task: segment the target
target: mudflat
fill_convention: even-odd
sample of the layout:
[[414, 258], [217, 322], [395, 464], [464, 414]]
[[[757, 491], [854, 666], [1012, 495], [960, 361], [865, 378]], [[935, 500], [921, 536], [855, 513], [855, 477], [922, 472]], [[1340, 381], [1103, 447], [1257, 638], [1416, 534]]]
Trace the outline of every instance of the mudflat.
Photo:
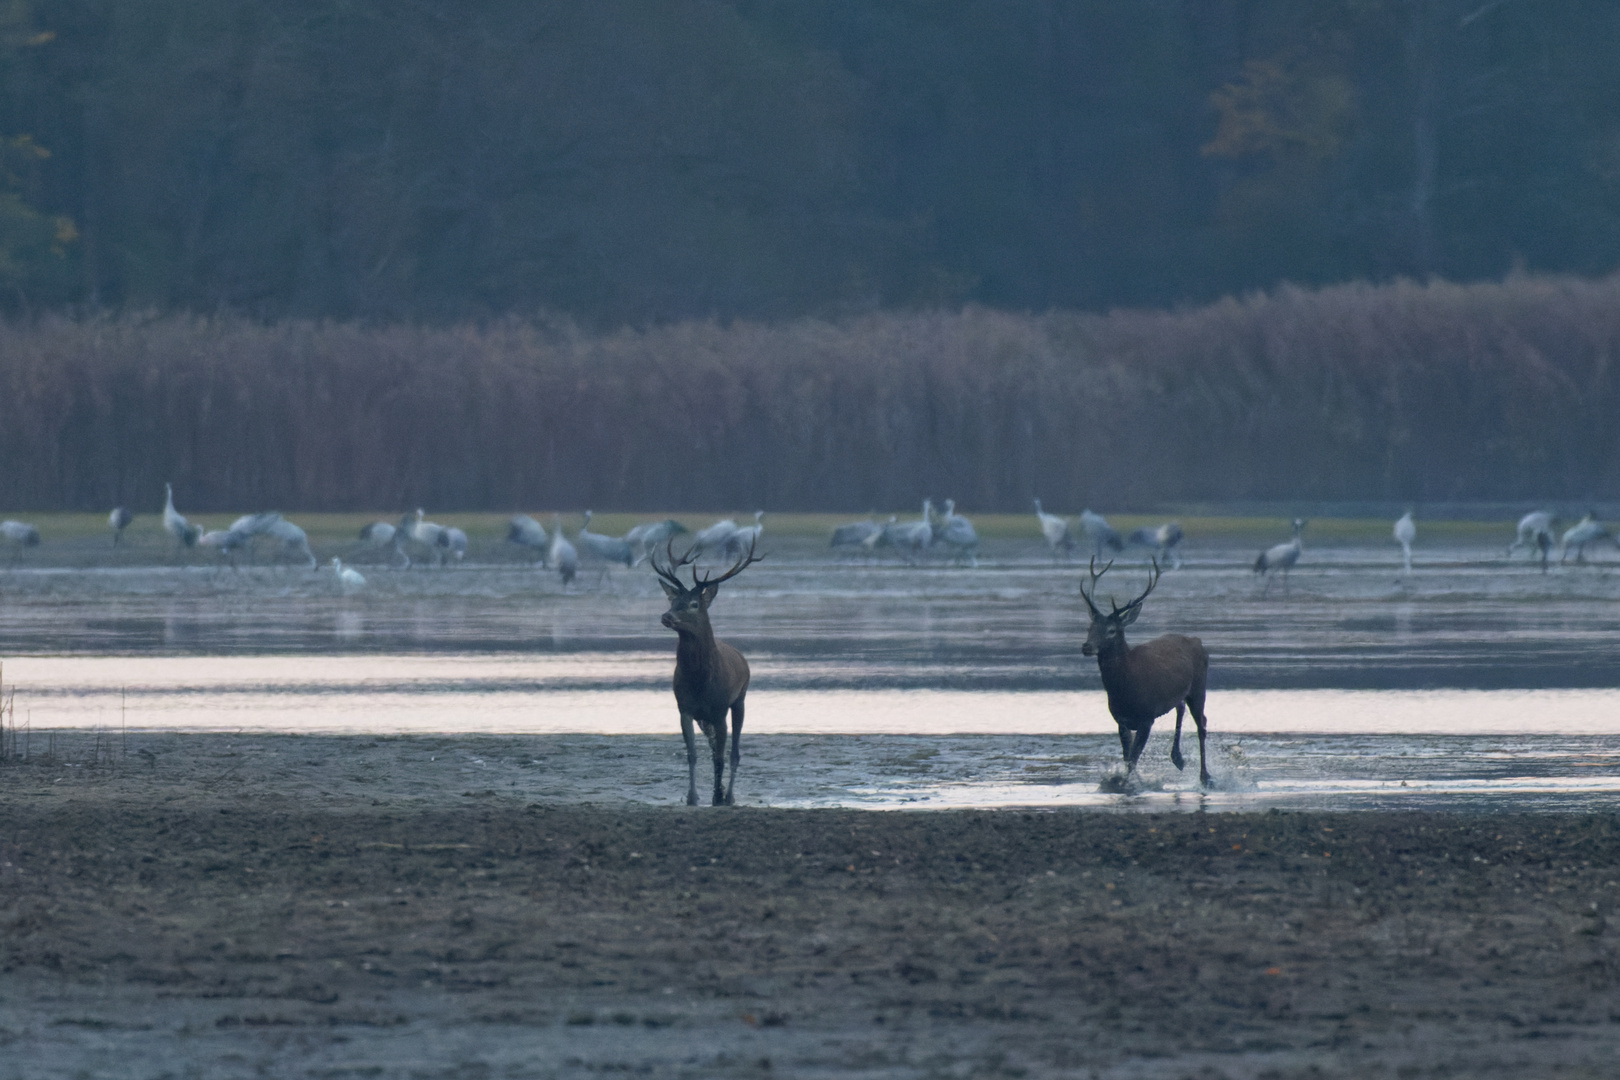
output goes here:
[[261, 757], [222, 736], [191, 735], [159, 758], [98, 746], [93, 761], [0, 764], [0, 1077], [291, 1076], [1055, 1076], [1140, 1078], [1611, 1077], [1620, 1058], [1620, 816], [1391, 813], [1146, 814], [1024, 810], [896, 812], [688, 807], [549, 801], [392, 775], [385, 785], [354, 780], [425, 750], [423, 740], [299, 739]]

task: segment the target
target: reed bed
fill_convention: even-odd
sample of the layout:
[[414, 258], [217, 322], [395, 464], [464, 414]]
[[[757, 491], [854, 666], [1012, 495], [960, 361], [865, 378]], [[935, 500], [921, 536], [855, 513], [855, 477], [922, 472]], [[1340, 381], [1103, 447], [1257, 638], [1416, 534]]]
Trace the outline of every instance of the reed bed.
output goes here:
[[498, 511], [538, 506], [867, 512], [953, 496], [965, 510], [1019, 512], [1037, 495], [1051, 507], [1147, 509], [1179, 501], [1600, 499], [1620, 482], [1620, 374], [1620, 280], [1517, 277], [1496, 284], [1354, 284], [1314, 291], [1289, 288], [1185, 311], [1019, 314], [977, 308], [766, 324], [694, 322], [592, 335], [562, 322], [512, 320], [447, 328], [189, 317], [48, 318], [0, 327], [1, 505], [60, 510], [160, 506], [166, 479], [191, 511], [247, 506], [336, 512], [376, 506]]

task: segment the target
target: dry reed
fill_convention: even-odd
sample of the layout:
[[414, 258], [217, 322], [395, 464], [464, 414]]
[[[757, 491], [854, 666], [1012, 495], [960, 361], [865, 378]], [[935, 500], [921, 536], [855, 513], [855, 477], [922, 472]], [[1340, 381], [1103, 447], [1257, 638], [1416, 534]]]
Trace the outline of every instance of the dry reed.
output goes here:
[[184, 509], [265, 508], [324, 510], [427, 506], [444, 510], [568, 506], [640, 510], [666, 506], [861, 511], [950, 496], [970, 510], [1023, 510], [1036, 494], [1054, 506], [1144, 507], [1173, 500], [1586, 498], [1612, 492], [1620, 475], [1620, 429], [1606, 422], [1620, 404], [1620, 281], [1519, 277], [1491, 284], [1410, 283], [1290, 289], [1174, 312], [1022, 315], [975, 308], [774, 324], [694, 322], [590, 336], [564, 323], [508, 321], [443, 329], [184, 317], [56, 319], [0, 327], [0, 397], [9, 423], [0, 428], [0, 505], [34, 509], [156, 508], [170, 479]]

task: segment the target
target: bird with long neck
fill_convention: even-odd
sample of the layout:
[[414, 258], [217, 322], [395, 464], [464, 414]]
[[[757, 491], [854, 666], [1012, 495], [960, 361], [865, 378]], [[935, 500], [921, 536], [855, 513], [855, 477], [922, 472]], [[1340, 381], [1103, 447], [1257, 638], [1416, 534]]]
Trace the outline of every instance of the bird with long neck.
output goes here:
[[1402, 547], [1404, 568], [1405, 573], [1409, 575], [1412, 571], [1411, 552], [1412, 545], [1416, 537], [1416, 529], [1412, 511], [1408, 510], [1393, 526], [1393, 535], [1396, 541]]
[[[673, 686], [688, 758], [689, 774], [687, 805], [697, 805], [695, 723], [710, 743], [713, 765], [713, 805], [733, 805], [735, 777], [740, 764], [740, 738], [751, 671], [745, 659], [737, 649], [715, 637], [708, 613], [720, 585], [760, 559], [753, 544], [728, 571], [717, 577], [703, 576], [693, 564], [699, 554], [696, 544], [678, 559], [673, 555], [672, 540], [666, 546], [666, 565], [661, 565], [655, 555], [650, 560], [670, 603], [660, 622], [678, 634]], [[726, 712], [731, 715], [730, 780], [725, 782], [727, 741]], [[693, 583], [689, 588], [677, 574], [683, 566], [690, 566]]]

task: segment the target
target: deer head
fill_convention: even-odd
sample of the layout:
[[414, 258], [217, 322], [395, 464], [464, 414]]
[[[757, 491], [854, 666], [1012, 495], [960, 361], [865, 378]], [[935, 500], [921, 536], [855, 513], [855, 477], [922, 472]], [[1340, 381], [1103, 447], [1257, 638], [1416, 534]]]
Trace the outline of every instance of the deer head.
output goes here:
[[1124, 629], [1137, 619], [1143, 602], [1156, 586], [1160, 573], [1157, 561], [1153, 559], [1147, 587], [1140, 595], [1122, 607], [1110, 598], [1112, 611], [1106, 614], [1098, 608], [1094, 600], [1096, 584], [1112, 565], [1112, 560], [1098, 572], [1094, 557], [1090, 563], [1090, 592], [1083, 583], [1079, 590], [1090, 611], [1091, 622], [1087, 638], [1082, 647], [1083, 656], [1092, 656], [1124, 646]]
[[[673, 537], [666, 546], [666, 565], [661, 567], [654, 553], [650, 561], [670, 602], [670, 607], [660, 619], [665, 627], [682, 634], [704, 634], [709, 632], [708, 608], [717, 594], [720, 584], [734, 577], [746, 567], [764, 559], [755, 555], [756, 539], [745, 554], [724, 574], [713, 578], [700, 574], [694, 563], [699, 553], [694, 546], [678, 559], [673, 554]], [[693, 581], [692, 587], [687, 587], [678, 576], [678, 570], [690, 565]]]

